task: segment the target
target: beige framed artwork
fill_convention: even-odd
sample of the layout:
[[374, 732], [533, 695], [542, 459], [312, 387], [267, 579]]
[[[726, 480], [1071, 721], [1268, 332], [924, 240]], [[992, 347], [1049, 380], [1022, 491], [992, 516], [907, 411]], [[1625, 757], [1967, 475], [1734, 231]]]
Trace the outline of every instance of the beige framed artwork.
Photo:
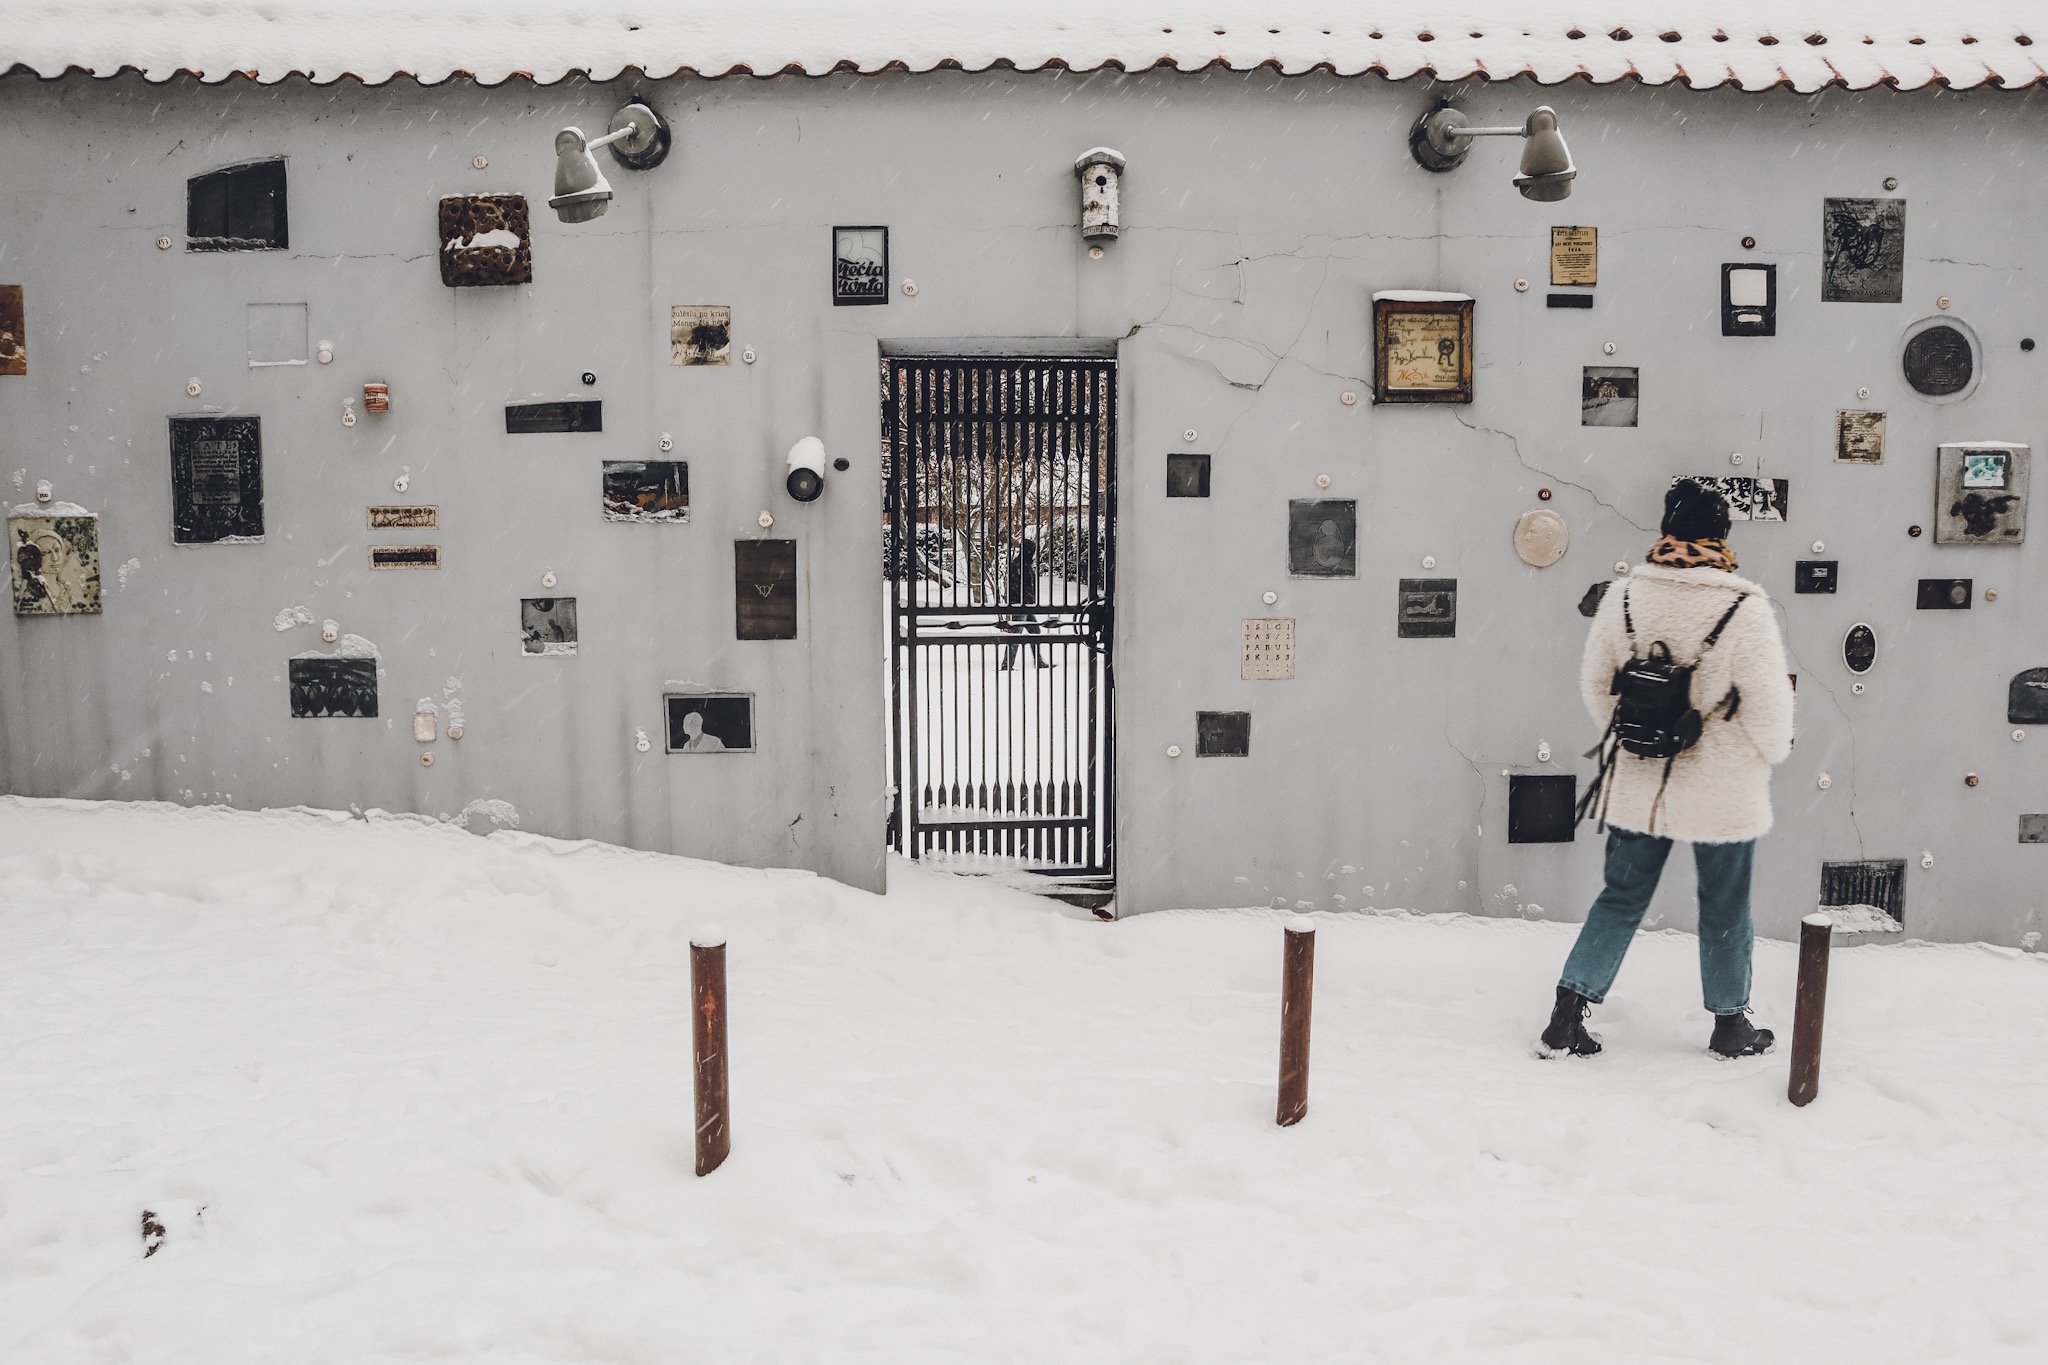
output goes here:
[[1387, 291], [1374, 295], [1374, 403], [1470, 403], [1473, 398], [1473, 300], [1467, 295], [1426, 293], [1421, 291]]

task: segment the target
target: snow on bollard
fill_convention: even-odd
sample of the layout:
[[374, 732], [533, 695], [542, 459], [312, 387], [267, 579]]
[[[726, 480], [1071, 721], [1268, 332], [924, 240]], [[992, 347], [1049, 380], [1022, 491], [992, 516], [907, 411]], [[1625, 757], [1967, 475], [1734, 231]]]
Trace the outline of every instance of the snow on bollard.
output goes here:
[[1803, 918], [1801, 931], [1788, 1097], [1795, 1106], [1805, 1106], [1817, 1097], [1825, 999], [1833, 922], [1826, 913], [1816, 913]]
[[1295, 917], [1286, 923], [1284, 938], [1282, 1017], [1278, 1097], [1276, 1121], [1279, 1126], [1291, 1126], [1304, 1119], [1307, 1109], [1315, 934], [1315, 923], [1305, 917]]
[[706, 926], [691, 938], [691, 975], [693, 1002], [693, 1033], [696, 1176], [705, 1176], [719, 1167], [730, 1152], [726, 1001], [725, 936], [716, 926]]

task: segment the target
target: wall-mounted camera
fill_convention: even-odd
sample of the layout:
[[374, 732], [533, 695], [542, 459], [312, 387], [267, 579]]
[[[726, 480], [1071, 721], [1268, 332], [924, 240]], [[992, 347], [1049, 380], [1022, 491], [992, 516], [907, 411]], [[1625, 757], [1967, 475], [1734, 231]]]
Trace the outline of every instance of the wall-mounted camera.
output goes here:
[[785, 486], [791, 498], [801, 503], [813, 502], [822, 495], [824, 484], [823, 471], [826, 460], [826, 452], [821, 439], [806, 436], [793, 445], [787, 457], [788, 469]]

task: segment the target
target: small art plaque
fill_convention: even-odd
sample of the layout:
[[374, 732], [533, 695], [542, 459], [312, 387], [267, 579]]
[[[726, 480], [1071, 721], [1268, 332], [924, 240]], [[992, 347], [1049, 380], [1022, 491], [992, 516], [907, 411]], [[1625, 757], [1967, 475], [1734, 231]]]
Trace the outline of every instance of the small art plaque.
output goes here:
[[213, 170], [187, 179], [187, 252], [282, 250], [289, 246], [286, 162], [280, 158]]
[[798, 617], [796, 595], [797, 548], [796, 540], [744, 540], [735, 542], [736, 638], [743, 640], [778, 640], [798, 638]]
[[1249, 755], [1251, 713], [1243, 711], [1200, 711], [1196, 713], [1198, 757], [1221, 756], [1245, 757]]
[[27, 375], [27, 366], [24, 290], [22, 285], [0, 284], [0, 377]]
[[8, 517], [8, 539], [12, 562], [14, 613], [18, 616], [97, 614], [102, 612], [98, 518], [94, 513], [60, 515], [18, 515]]
[[753, 696], [749, 694], [672, 694], [665, 697], [667, 732], [666, 752], [688, 754], [751, 752], [755, 749]]
[[678, 305], [671, 307], [671, 365], [726, 365], [730, 363], [731, 343], [731, 307], [722, 305]]
[[440, 272], [443, 284], [450, 287], [528, 285], [533, 279], [528, 201], [521, 195], [499, 194], [449, 197], [439, 201]]
[[1639, 403], [1639, 370], [1633, 367], [1589, 366], [1583, 368], [1581, 424], [1588, 427], [1634, 427], [1638, 425]]
[[243, 543], [260, 541], [264, 536], [261, 418], [251, 417], [174, 417], [169, 420], [172, 472], [173, 542], [180, 544]]
[[1550, 283], [1553, 287], [1566, 286], [1591, 287], [1597, 285], [1597, 228], [1588, 226], [1552, 226], [1550, 233]]
[[1242, 621], [1242, 657], [1241, 678], [1248, 680], [1291, 680], [1294, 676], [1294, 655], [1296, 620], [1292, 618], [1249, 618]]
[[2024, 844], [2048, 844], [2048, 813], [2027, 813], [2019, 815], [2018, 832], [2018, 842]]
[[2048, 724], [2048, 668], [2033, 668], [2021, 672], [2013, 677], [2009, 686], [2007, 719], [2009, 724], [2018, 725]]
[[1877, 656], [1878, 644], [1873, 628], [1866, 623], [1856, 623], [1845, 634], [1842, 650], [1845, 667], [1852, 673], [1860, 676], [1868, 673], [1874, 665]]
[[439, 546], [424, 545], [420, 546], [372, 546], [369, 551], [369, 567], [374, 570], [426, 569], [437, 570], [442, 567], [441, 552]]
[[438, 507], [431, 505], [374, 505], [367, 509], [368, 529], [438, 529]]
[[1576, 778], [1570, 775], [1516, 774], [1509, 777], [1508, 840], [1510, 844], [1572, 842], [1575, 838]]
[[375, 718], [378, 714], [377, 659], [373, 657], [314, 655], [295, 657], [288, 661], [291, 714], [298, 718]]
[[889, 265], [888, 228], [884, 226], [841, 226], [833, 228], [833, 303], [837, 306], [887, 304], [889, 295]]
[[690, 502], [687, 461], [604, 461], [603, 466], [603, 519], [614, 522], [688, 523]]
[[1838, 571], [1838, 561], [1801, 560], [1795, 563], [1795, 594], [1833, 594], [1837, 591]]
[[1290, 577], [1351, 578], [1356, 576], [1356, 502], [1352, 500], [1317, 500], [1291, 500], [1289, 506], [1288, 553]]
[[1935, 324], [1916, 331], [1908, 338], [1901, 352], [1901, 369], [1909, 384], [1917, 393], [1930, 398], [1945, 398], [1960, 394], [1971, 387], [1976, 371], [1975, 349], [1969, 337], [1960, 328], [1945, 324]]
[[1853, 906], [1871, 906], [1903, 925], [1906, 867], [1904, 859], [1879, 859], [1823, 863], [1819, 904], [1823, 909]]
[[571, 597], [521, 599], [521, 629], [522, 651], [526, 656], [574, 656], [577, 652], [578, 632], [576, 599]]
[[1473, 399], [1473, 300], [1468, 296], [1406, 291], [1389, 291], [1374, 295], [1375, 403], [1470, 403]]
[[1824, 302], [1898, 303], [1902, 300], [1905, 235], [1905, 201], [1901, 199], [1868, 199], [1826, 198], [1823, 207], [1822, 268]]
[[1789, 480], [1761, 478], [1749, 476], [1677, 476], [1672, 481], [1673, 485], [1683, 482], [1692, 482], [1710, 487], [1721, 493], [1728, 505], [1731, 521], [1787, 521], [1789, 509]]
[[2024, 444], [1986, 442], [1974, 444], [1945, 444], [1938, 447], [1935, 543], [1947, 545], [2017, 546], [2024, 543], [2030, 478], [2030, 448]]
[[1453, 579], [1400, 579], [1398, 591], [1397, 633], [1400, 638], [1453, 638], [1456, 632], [1457, 606], [1457, 581]]
[[1838, 463], [1878, 465], [1883, 463], [1886, 417], [1885, 412], [1841, 410], [1836, 413], [1834, 460]]
[[602, 429], [602, 400], [572, 400], [562, 401], [507, 405], [505, 409], [506, 432], [511, 434], [601, 433]]
[[1170, 452], [1167, 456], [1167, 496], [1173, 498], [1208, 498], [1211, 494], [1211, 474], [1212, 456], [1204, 453]]
[[1923, 610], [1967, 610], [1971, 608], [1973, 579], [1962, 578], [1958, 579], [1921, 579], [1917, 581], [1916, 608]]
[[1722, 335], [1727, 336], [1774, 336], [1777, 298], [1775, 264], [1725, 263], [1722, 267], [1721, 309], [1722, 313]]

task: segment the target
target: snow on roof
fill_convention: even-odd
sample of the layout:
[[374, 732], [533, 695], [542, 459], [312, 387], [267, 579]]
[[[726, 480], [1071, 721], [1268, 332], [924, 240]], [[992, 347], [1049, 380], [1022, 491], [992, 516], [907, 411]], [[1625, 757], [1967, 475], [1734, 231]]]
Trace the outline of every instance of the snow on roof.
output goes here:
[[429, 83], [464, 74], [492, 84], [520, 75], [547, 84], [577, 73], [607, 80], [626, 71], [707, 76], [993, 67], [1196, 71], [1211, 67], [1412, 77], [1614, 81], [1763, 88], [2028, 86], [2048, 76], [2048, 16], [2038, 0], [1863, 0], [1447, 0], [1435, 6], [1354, 0], [894, 0], [881, 4], [828, 0], [497, 0], [425, 6], [415, 0], [12, 0], [0, 32], [0, 67], [54, 78], [74, 69], [105, 77], [133, 69], [158, 82], [186, 72], [210, 81], [356, 78], [375, 84], [406, 75]]

